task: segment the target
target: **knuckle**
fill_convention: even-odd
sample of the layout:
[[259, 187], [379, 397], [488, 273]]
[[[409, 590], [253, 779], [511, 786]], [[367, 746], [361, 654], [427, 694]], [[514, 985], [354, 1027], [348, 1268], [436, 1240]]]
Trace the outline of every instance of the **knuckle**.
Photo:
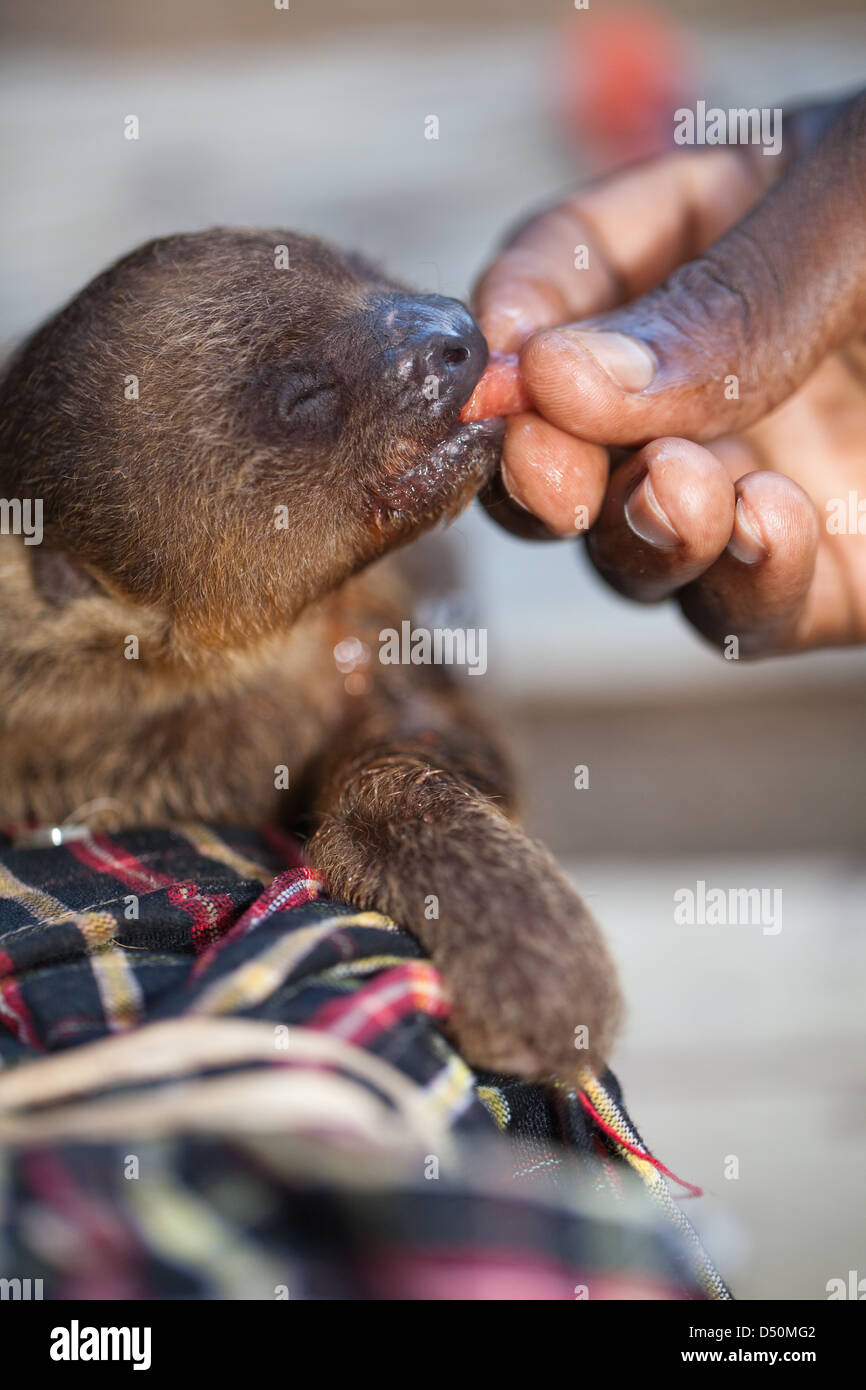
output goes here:
[[708, 404], [717, 403], [719, 381], [736, 377], [740, 416], [786, 398], [802, 380], [802, 354], [792, 336], [790, 307], [772, 245], [745, 226], [738, 226], [699, 258], [678, 268], [659, 291], [653, 308], [662, 325], [654, 346], [670, 380], [682, 381], [684, 372], [691, 392], [704, 391]]
[[779, 338], [784, 313], [784, 294], [781, 279], [771, 254], [762, 241], [743, 227], [738, 227], [698, 259], [679, 268], [668, 281], [669, 315], [680, 332], [684, 333], [696, 346], [715, 358], [721, 345], [733, 366]]

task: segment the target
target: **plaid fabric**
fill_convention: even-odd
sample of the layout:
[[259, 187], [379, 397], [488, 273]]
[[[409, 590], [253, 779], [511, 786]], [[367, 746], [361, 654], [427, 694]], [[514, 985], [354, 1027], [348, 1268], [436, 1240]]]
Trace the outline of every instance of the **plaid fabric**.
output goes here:
[[0, 1277], [33, 1281], [50, 1298], [726, 1298], [730, 1296], [621, 1105], [617, 1082], [586, 1073], [580, 1090], [538, 1087], [470, 1070], [440, 1032], [446, 1009], [437, 973], [412, 938], [381, 915], [334, 903], [294, 842], [276, 833], [197, 825], [88, 837], [55, 848], [20, 848], [0, 838]]

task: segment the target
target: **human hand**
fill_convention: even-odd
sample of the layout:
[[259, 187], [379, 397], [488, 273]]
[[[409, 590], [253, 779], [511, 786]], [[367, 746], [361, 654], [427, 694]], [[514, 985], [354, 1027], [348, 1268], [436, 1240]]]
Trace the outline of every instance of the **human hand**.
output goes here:
[[[556, 536], [588, 530], [588, 551], [598, 571], [617, 591], [644, 603], [675, 597], [691, 622], [717, 645], [736, 633], [742, 656], [866, 640], [866, 95], [849, 102], [799, 113], [785, 121], [785, 154], [773, 160], [742, 146], [667, 155], [615, 174], [526, 223], [481, 278], [474, 306], [492, 350], [520, 353], [521, 375], [535, 409], [508, 419], [501, 474], [508, 494]], [[500, 520], [525, 532], [533, 518], [501, 498], [491, 509]], [[578, 247], [586, 247], [586, 268], [575, 269]]]

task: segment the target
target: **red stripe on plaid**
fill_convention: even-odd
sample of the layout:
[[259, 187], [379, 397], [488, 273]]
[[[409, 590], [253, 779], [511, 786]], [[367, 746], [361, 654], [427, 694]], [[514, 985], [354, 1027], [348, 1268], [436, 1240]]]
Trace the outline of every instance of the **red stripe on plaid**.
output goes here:
[[149, 868], [127, 850], [114, 842], [106, 835], [95, 835], [86, 840], [69, 842], [68, 847], [76, 859], [87, 867], [116, 878], [135, 892], [149, 892], [170, 887], [177, 882], [175, 878]]
[[308, 867], [303, 845], [293, 836], [274, 825], [262, 825], [258, 827], [259, 833], [268, 845], [277, 852], [289, 868], [304, 868]]
[[443, 991], [438, 971], [427, 960], [413, 960], [383, 973], [347, 998], [332, 1000], [320, 1007], [305, 1026], [332, 1033], [358, 1046], [365, 1046], [409, 1014], [418, 1012], [435, 1017], [445, 1018], [450, 1010]]
[[226, 934], [231, 927], [236, 908], [236, 904], [230, 895], [201, 893], [192, 882], [182, 882], [170, 886], [167, 896], [172, 903], [188, 914], [192, 922], [192, 942], [196, 956], [200, 955]]
[[205, 893], [192, 881], [178, 880], [169, 875], [152, 869], [106, 835], [101, 834], [84, 841], [72, 842], [69, 847], [76, 858], [86, 866], [102, 873], [110, 874], [135, 892], [146, 893], [167, 889], [169, 900], [188, 915], [192, 923], [192, 940], [195, 953], [199, 955], [215, 942], [219, 941], [232, 924], [232, 916], [235, 905], [230, 895]]
[[324, 877], [319, 871], [307, 867], [287, 870], [277, 875], [267, 889], [253, 902], [224, 935], [201, 955], [195, 965], [193, 973], [197, 975], [210, 965], [216, 954], [231, 942], [242, 938], [277, 912], [290, 908], [297, 908], [327, 895]]
[[681, 1179], [652, 1154], [632, 1143], [604, 1120], [583, 1091], [578, 1091], [578, 1099], [595, 1123], [602, 1131], [635, 1156], [648, 1163], [687, 1191], [694, 1197], [704, 1196], [702, 1188], [686, 1180]]
[[[0, 988], [0, 1019], [18, 1040], [43, 1052], [44, 1046], [22, 997], [18, 983], [14, 978], [10, 978]], [[16, 968], [14, 963], [6, 952], [0, 951], [0, 976], [14, 976]]]
[[33, 1191], [75, 1237], [75, 1257], [66, 1268], [67, 1281], [61, 1297], [74, 1300], [143, 1298], [145, 1292], [137, 1269], [143, 1248], [133, 1226], [120, 1205], [82, 1188], [57, 1152], [43, 1149], [27, 1152], [22, 1158], [22, 1164]]
[[683, 1291], [664, 1279], [624, 1269], [602, 1274], [593, 1269], [583, 1270], [523, 1249], [482, 1252], [455, 1248], [426, 1251], [381, 1250], [360, 1262], [360, 1269], [375, 1300], [476, 1301], [571, 1301], [589, 1299], [596, 1301], [619, 1300], [676, 1301], [684, 1299]]
[[[592, 1136], [594, 1151], [599, 1160], [610, 1188], [619, 1199], [625, 1195], [620, 1176], [615, 1167], [614, 1158], [610, 1151], [605, 1145], [600, 1135], [596, 1134]], [[600, 1178], [597, 1187], [601, 1186]]]

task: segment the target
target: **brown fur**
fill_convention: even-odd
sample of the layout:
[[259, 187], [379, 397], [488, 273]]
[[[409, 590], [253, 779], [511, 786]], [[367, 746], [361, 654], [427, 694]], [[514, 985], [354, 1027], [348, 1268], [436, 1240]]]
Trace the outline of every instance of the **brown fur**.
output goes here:
[[[0, 496], [44, 499], [45, 544], [0, 536], [0, 815], [5, 822], [58, 822], [105, 798], [112, 828], [196, 817], [249, 823], [316, 815], [310, 855], [340, 897], [385, 911], [416, 934], [441, 970], [454, 1004], [451, 1028], [470, 1061], [536, 1076], [605, 1061], [619, 1012], [615, 975], [595, 925], [549, 856], [506, 819], [511, 794], [501, 758], [437, 667], [382, 666], [376, 659], [379, 632], [407, 616], [393, 578], [372, 561], [464, 506], [492, 473], [499, 450], [495, 426], [456, 426], [457, 403], [431, 405], [397, 364], [396, 349], [428, 300], [412, 300], [367, 264], [286, 232], [216, 231], [148, 244], [107, 271], [23, 347], [0, 387]], [[347, 679], [334, 662], [334, 646], [351, 635], [365, 643], [370, 657]], [[590, 1051], [574, 1051], [575, 1028], [589, 1026]], [[288, 246], [290, 270], [275, 269], [274, 247]], [[289, 767], [290, 790], [275, 790], [275, 767]], [[139, 399], [124, 399], [124, 381], [139, 378]], [[138, 660], [123, 656], [129, 636], [138, 638]], [[439, 898], [439, 919], [424, 914], [430, 894]]]

